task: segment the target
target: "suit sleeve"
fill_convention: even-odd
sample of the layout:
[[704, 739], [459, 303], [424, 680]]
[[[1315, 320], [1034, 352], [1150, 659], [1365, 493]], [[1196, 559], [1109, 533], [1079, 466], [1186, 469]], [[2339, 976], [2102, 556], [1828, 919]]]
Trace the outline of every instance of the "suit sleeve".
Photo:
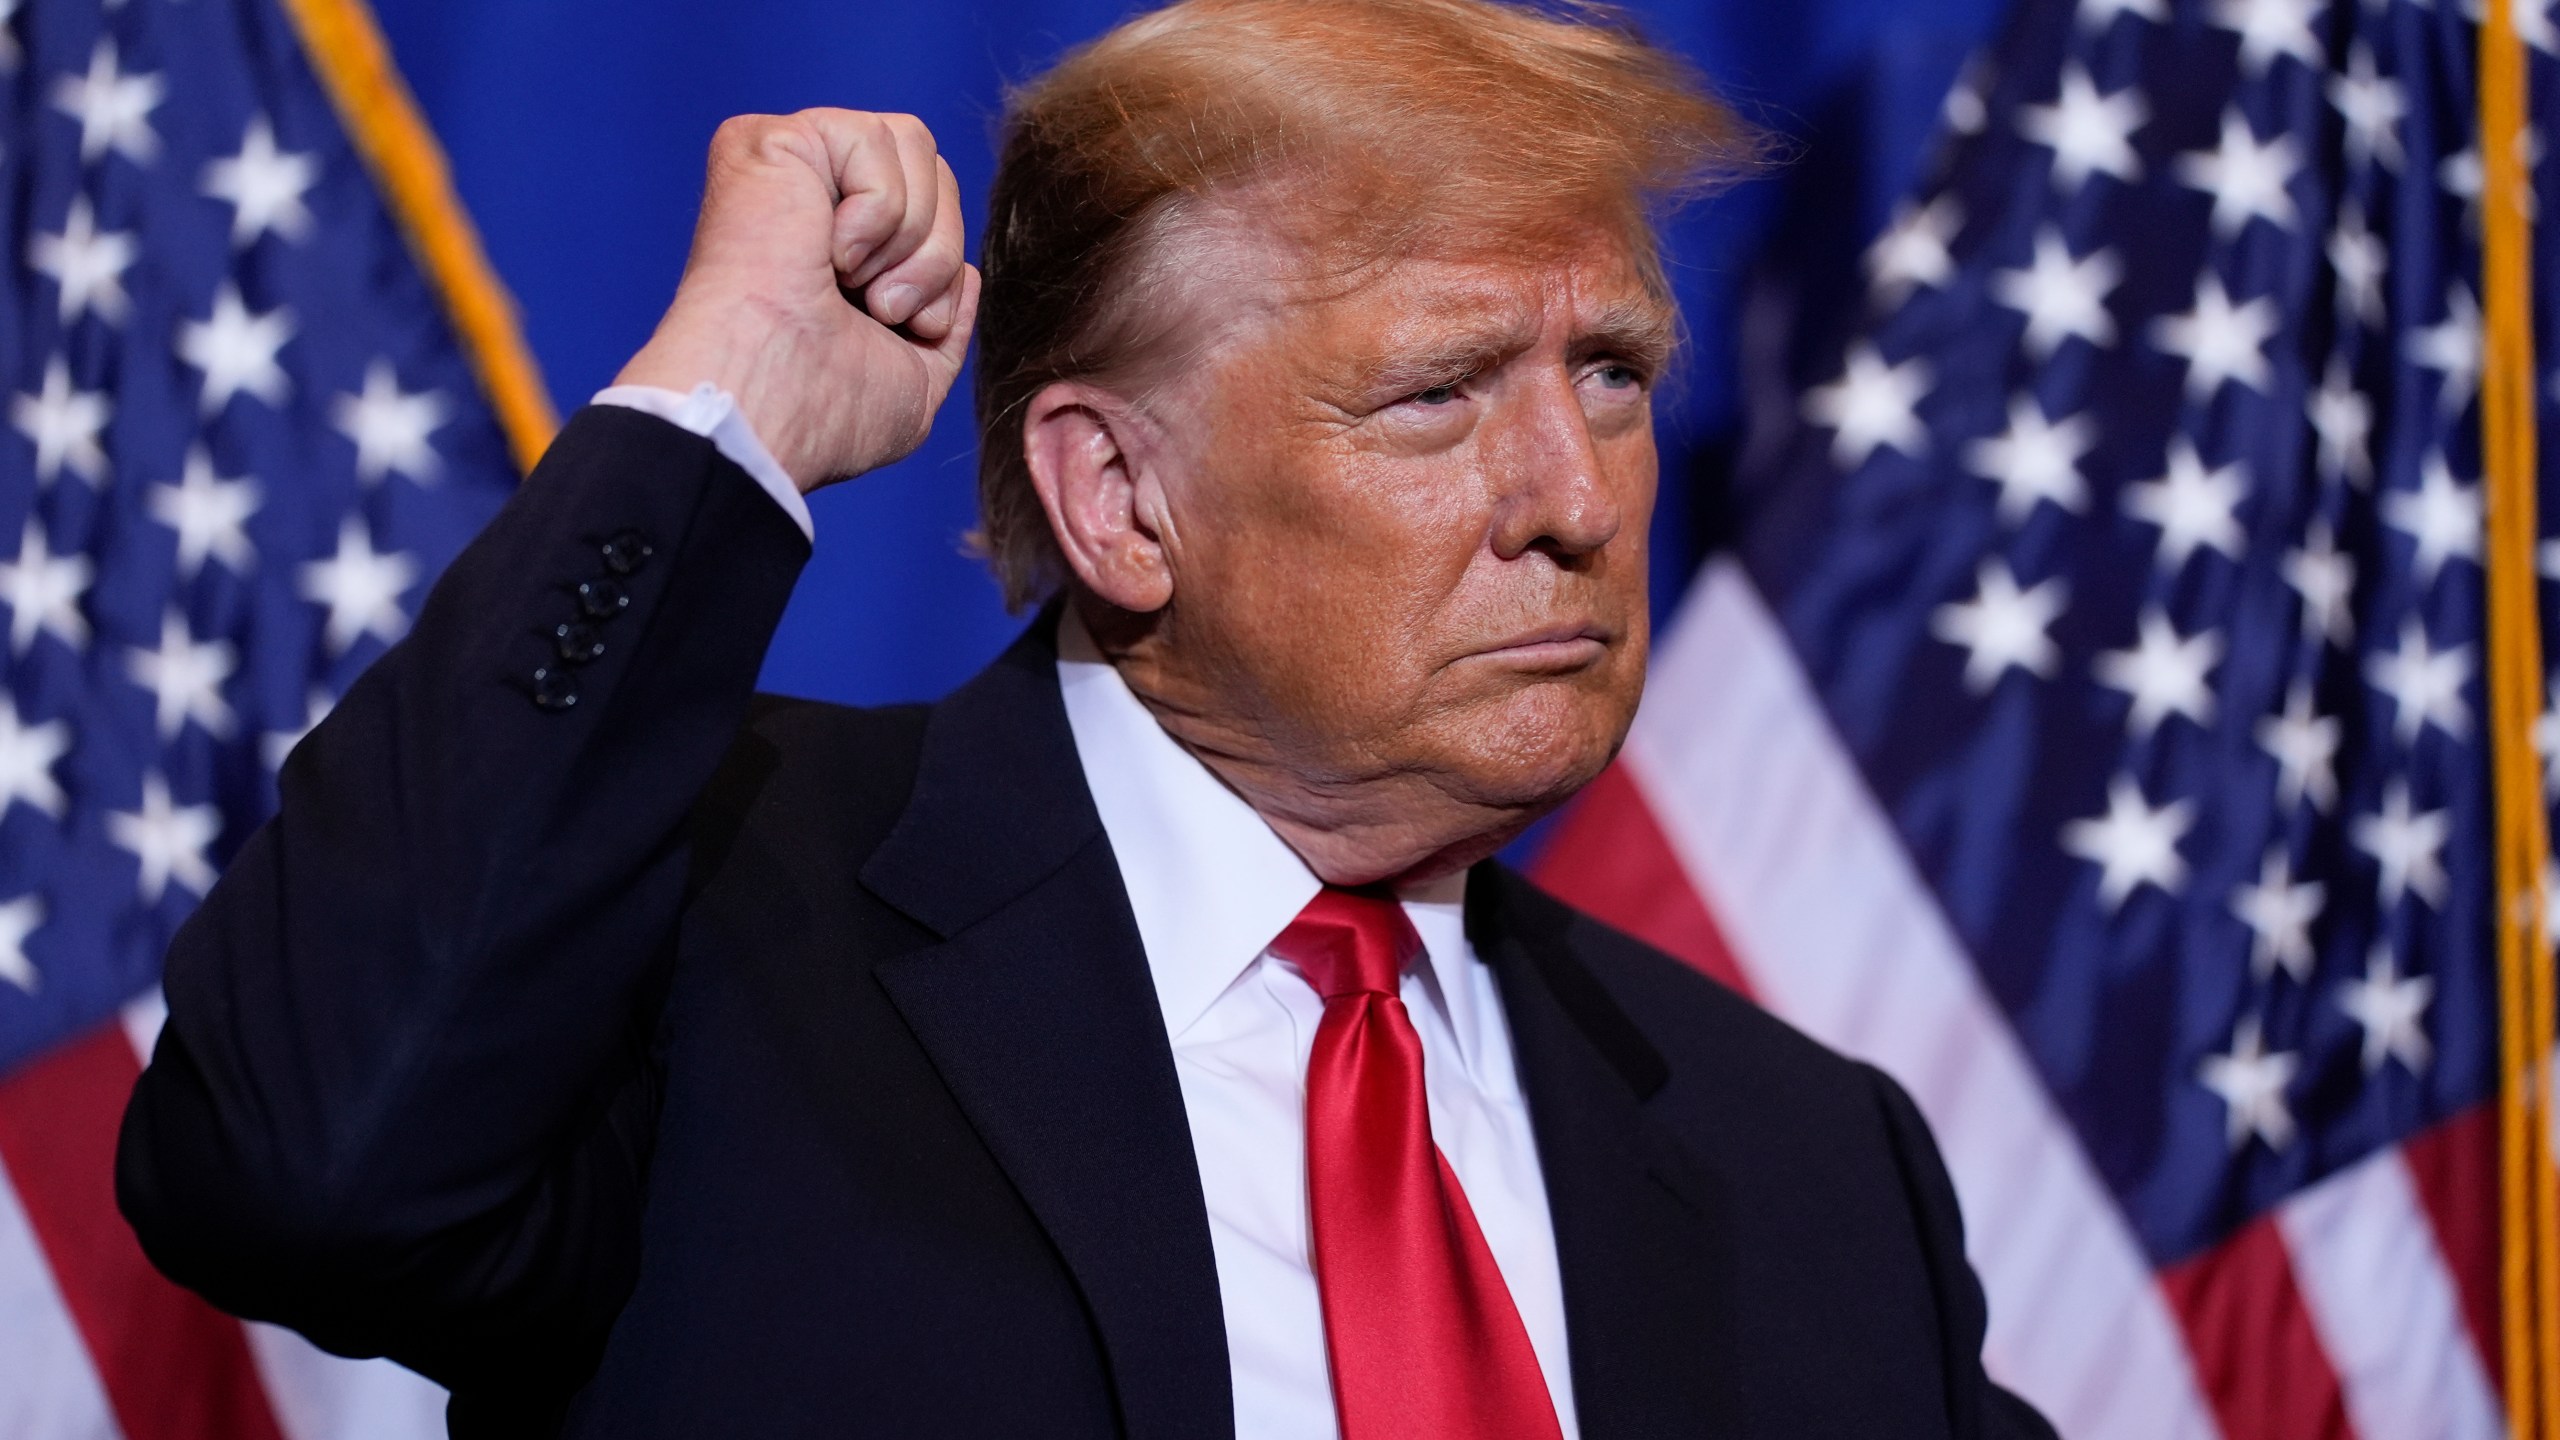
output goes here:
[[411, 634], [368, 670], [282, 767], [280, 812], [253, 836], [173, 942], [164, 973], [170, 1020], [125, 1115], [117, 1173], [120, 1204], [156, 1265], [229, 1310], [293, 1326], [342, 1354], [389, 1354], [459, 1390], [529, 1392], [587, 1371], [636, 1274], [637, 1226], [657, 1102], [653, 1011], [686, 891], [686, 816], [743, 720], [766, 646], [808, 552], [807, 541], [771, 498], [701, 437], [631, 409], [594, 406], [573, 418], [529, 480], [435, 585]]
[[1864, 1066], [1876, 1090], [1936, 1293], [1952, 1434], [1966, 1440], [2056, 1440], [2056, 1431], [2030, 1404], [1989, 1379], [1980, 1357], [1987, 1324], [1987, 1308], [1981, 1286], [1966, 1257], [1960, 1205], [1926, 1122], [1903, 1088], [1882, 1072]]

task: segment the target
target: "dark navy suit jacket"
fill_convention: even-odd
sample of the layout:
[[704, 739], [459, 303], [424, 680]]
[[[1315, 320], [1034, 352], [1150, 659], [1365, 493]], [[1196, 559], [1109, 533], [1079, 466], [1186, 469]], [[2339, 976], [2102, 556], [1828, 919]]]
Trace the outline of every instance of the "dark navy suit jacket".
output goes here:
[[[281, 813], [248, 842], [167, 957], [168, 1026], [127, 1114], [117, 1175], [123, 1208], [159, 1266], [232, 1311], [293, 1326], [336, 1352], [394, 1357], [450, 1387], [455, 1435], [1227, 1437], [1233, 1422], [1216, 1268], [1174, 1063], [1120, 876], [1073, 752], [1045, 622], [941, 704], [869, 711], [752, 696], [761, 656], [808, 549], [780, 508], [701, 439], [636, 412], [598, 408], [577, 416], [518, 495], [436, 586], [412, 634], [366, 674], [283, 768]], [[1957, 1206], [1923, 1121], [1889, 1079], [1815, 1045], [1719, 987], [1487, 863], [1469, 877], [1466, 923], [1505, 1003], [1548, 1187], [1585, 1437], [2009, 1437], [2051, 1433], [1982, 1370], [1983, 1300], [1963, 1254]]]

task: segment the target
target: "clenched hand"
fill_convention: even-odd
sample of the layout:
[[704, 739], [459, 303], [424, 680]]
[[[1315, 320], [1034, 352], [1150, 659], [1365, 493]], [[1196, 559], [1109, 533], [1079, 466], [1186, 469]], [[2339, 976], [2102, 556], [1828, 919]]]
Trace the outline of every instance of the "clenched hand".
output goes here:
[[792, 115], [735, 117], [722, 125], [711, 147], [705, 198], [684, 279], [652, 338], [616, 380], [685, 391], [705, 381], [730, 391], [763, 442], [803, 491], [893, 462], [921, 444], [962, 363], [975, 315], [980, 278], [965, 261], [957, 183], [925, 126], [913, 117], [816, 108]]

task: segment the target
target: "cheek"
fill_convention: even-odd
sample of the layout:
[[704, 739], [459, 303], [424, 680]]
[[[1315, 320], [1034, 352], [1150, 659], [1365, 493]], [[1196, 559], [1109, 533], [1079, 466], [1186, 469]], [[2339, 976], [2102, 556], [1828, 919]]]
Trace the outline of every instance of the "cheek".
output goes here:
[[1459, 591], [1485, 539], [1484, 507], [1472, 478], [1454, 466], [1362, 457], [1292, 454], [1266, 452], [1252, 474], [1237, 474], [1229, 503], [1221, 506], [1214, 543], [1198, 548], [1199, 569], [1213, 573], [1221, 607], [1249, 607], [1254, 628], [1285, 644], [1299, 640], [1332, 646], [1334, 655], [1363, 655], [1365, 670], [1396, 669]]

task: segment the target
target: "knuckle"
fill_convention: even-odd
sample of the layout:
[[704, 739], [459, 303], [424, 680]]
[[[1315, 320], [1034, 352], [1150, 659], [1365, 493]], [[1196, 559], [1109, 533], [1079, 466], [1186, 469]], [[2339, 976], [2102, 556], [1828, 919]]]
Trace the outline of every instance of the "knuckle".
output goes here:
[[757, 114], [731, 116], [718, 126], [713, 137], [714, 152], [742, 153], [754, 149], [775, 122], [775, 117]]

